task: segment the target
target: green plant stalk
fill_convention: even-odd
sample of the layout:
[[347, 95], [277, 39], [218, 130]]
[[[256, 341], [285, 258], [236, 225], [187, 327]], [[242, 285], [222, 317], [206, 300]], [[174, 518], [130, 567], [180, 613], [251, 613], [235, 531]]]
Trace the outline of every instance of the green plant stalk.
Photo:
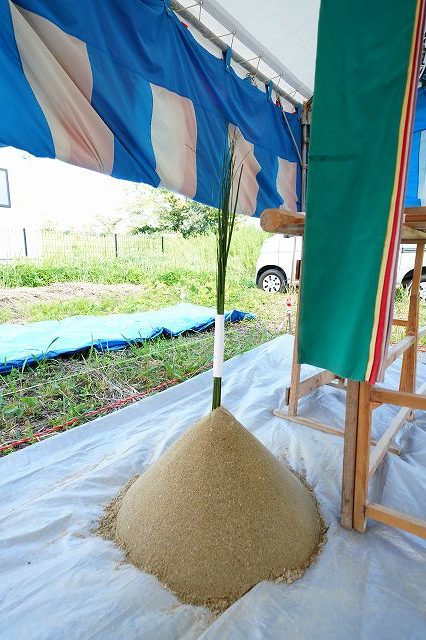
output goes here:
[[235, 139], [230, 144], [229, 150], [225, 153], [222, 176], [220, 205], [217, 211], [217, 227], [216, 231], [217, 243], [216, 297], [216, 313], [214, 363], [214, 369], [212, 400], [212, 411], [221, 405], [222, 375], [215, 375], [216, 366], [221, 373], [223, 359], [224, 344], [223, 337], [223, 329], [219, 330], [219, 323], [224, 322], [223, 318], [225, 310], [225, 292], [227, 263], [234, 226], [243, 166], [239, 170], [238, 182], [234, 199], [234, 180], [236, 176], [235, 165]]

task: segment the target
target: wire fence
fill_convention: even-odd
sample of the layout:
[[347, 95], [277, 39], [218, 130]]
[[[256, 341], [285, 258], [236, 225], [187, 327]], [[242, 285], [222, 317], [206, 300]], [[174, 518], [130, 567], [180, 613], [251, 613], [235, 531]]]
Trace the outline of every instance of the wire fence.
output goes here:
[[[184, 238], [180, 233], [138, 234], [102, 234], [39, 230], [32, 228], [0, 228], [0, 286], [6, 287], [21, 286], [35, 286], [56, 281], [82, 280], [86, 282], [118, 282], [141, 283], [141, 273], [155, 275], [161, 272], [167, 279], [166, 284], [184, 280], [190, 273], [203, 274], [202, 278], [209, 278], [215, 270], [216, 260], [216, 239], [213, 233]], [[265, 237], [260, 230], [242, 225], [234, 231], [228, 265], [228, 282], [233, 280], [254, 282], [255, 263]], [[33, 270], [44, 272], [35, 274]]]
[[142, 255], [157, 256], [165, 253], [168, 241], [173, 241], [165, 235], [153, 234], [122, 235], [114, 233], [106, 234], [96, 234], [33, 229], [24, 227], [16, 228], [2, 229], [0, 233], [0, 263], [8, 263], [23, 260], [39, 262], [53, 260], [51, 261], [65, 262], [69, 260], [95, 258], [99, 259], [130, 258]]

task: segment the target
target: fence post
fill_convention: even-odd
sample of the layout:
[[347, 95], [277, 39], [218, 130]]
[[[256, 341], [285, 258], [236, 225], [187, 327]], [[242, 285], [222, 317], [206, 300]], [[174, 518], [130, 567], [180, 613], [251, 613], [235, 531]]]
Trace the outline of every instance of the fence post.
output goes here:
[[161, 239], [161, 248], [163, 254], [164, 252], [164, 237], [162, 234]]
[[118, 258], [118, 240], [117, 233], [114, 234], [115, 253], [115, 257]]
[[23, 233], [24, 247], [25, 257], [28, 257], [28, 250], [27, 239], [26, 230], [27, 229], [23, 228]]

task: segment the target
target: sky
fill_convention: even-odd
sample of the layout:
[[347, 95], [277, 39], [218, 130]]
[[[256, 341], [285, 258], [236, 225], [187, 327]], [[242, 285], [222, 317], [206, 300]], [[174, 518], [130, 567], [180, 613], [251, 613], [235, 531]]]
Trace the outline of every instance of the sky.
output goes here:
[[[0, 147], [0, 168], [7, 168], [10, 188], [11, 209], [0, 207], [0, 230], [12, 229], [53, 227], [59, 230], [76, 230], [91, 231], [95, 228], [99, 229], [98, 214], [104, 218], [123, 218], [117, 229], [118, 232], [127, 232], [133, 220], [126, 213], [126, 207], [134, 198], [135, 183], [116, 179], [109, 176], [77, 167], [60, 161], [47, 158], [37, 158], [24, 151], [9, 147]], [[245, 218], [246, 223], [258, 226], [258, 219]]]
[[0, 208], [0, 228], [31, 226], [39, 227], [49, 221], [54, 222], [58, 228], [86, 228], [95, 222], [98, 214], [112, 217], [118, 210], [118, 215], [125, 215], [120, 209], [128, 201], [133, 183], [117, 179], [73, 166], [57, 160], [34, 157], [27, 153], [10, 147], [0, 148], [0, 167], [8, 170], [12, 208]]

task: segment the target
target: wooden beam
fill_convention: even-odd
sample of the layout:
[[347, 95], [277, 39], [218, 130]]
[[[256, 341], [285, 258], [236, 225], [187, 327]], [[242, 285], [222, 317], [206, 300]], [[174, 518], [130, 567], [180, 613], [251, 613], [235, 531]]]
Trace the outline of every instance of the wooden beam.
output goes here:
[[291, 415], [279, 409], [273, 410], [273, 415], [315, 429], [321, 431], [325, 433], [342, 437], [345, 435], [343, 429], [339, 429], [325, 424], [310, 418], [306, 418], [302, 416], [296, 415]]
[[426, 235], [425, 231], [415, 228], [415, 223], [408, 225], [404, 224], [402, 227], [401, 243], [406, 243], [417, 244], [426, 240]]
[[299, 287], [297, 298], [297, 304], [295, 324], [294, 339], [292, 360], [291, 379], [291, 385], [288, 394], [288, 399], [285, 393], [285, 399], [288, 409], [289, 414], [293, 415], [297, 414], [299, 396], [298, 398], [298, 389], [300, 381], [301, 366], [298, 362], [298, 352], [297, 348], [298, 340], [299, 311], [300, 307], [300, 296], [301, 288]]
[[420, 220], [426, 222], [426, 206], [419, 206], [417, 207], [406, 207], [404, 210], [404, 221], [411, 220]]
[[405, 337], [399, 342], [391, 347], [388, 352], [385, 364], [385, 368], [387, 368], [399, 357], [409, 348], [413, 345], [415, 341], [415, 337], [412, 335], [410, 335]]
[[328, 382], [327, 385], [328, 386], [336, 388], [342, 390], [346, 391], [347, 389], [347, 384], [336, 379], [335, 381]]
[[366, 516], [375, 520], [396, 528], [404, 530], [419, 537], [426, 538], [426, 520], [420, 519], [384, 506], [376, 503], [372, 503], [366, 506]]
[[401, 319], [396, 319], [394, 318], [392, 322], [393, 325], [397, 326], [406, 327], [408, 322], [407, 320]]
[[407, 225], [417, 229], [426, 229], [426, 207], [411, 207], [405, 209], [404, 214], [404, 223]]
[[371, 432], [371, 385], [366, 382], [360, 382], [357, 421], [357, 431], [355, 473], [354, 506], [353, 527], [360, 532], [364, 532], [366, 527], [366, 518], [365, 509], [368, 497], [368, 478]]
[[359, 395], [359, 382], [348, 380], [347, 384], [346, 407], [343, 460], [342, 471], [341, 521], [341, 525], [347, 529], [353, 529], [353, 514], [355, 475], [356, 446], [357, 432], [357, 426]]
[[[411, 407], [403, 407], [396, 415], [382, 436], [378, 441], [374, 449], [371, 453], [369, 472], [369, 478], [371, 478], [383, 460], [393, 439], [394, 439], [411, 413]], [[426, 383], [424, 383], [417, 392], [420, 394], [426, 390]]]
[[[299, 382], [297, 389], [297, 395], [298, 399], [299, 399], [307, 395], [313, 391], [325, 385], [334, 380], [336, 376], [332, 373], [326, 370], [324, 370], [305, 379]], [[285, 397], [289, 399], [289, 391], [290, 387], [287, 387]], [[289, 404], [288, 400], [285, 404]]]
[[[299, 397], [297, 392], [298, 390], [298, 382], [300, 378], [301, 365], [297, 364], [297, 353], [293, 358], [292, 372], [291, 375], [292, 383], [289, 389], [288, 396], [288, 402], [287, 400], [289, 414], [294, 416], [297, 414], [298, 404]], [[287, 394], [285, 394], [285, 399], [287, 399]], [[296, 351], [296, 343], [294, 348]], [[296, 335], [295, 338], [296, 341]]]
[[[298, 415], [292, 415], [280, 409], [274, 409], [272, 414], [277, 417], [294, 422], [298, 424], [303, 425], [330, 435], [334, 435], [340, 437], [345, 437], [345, 432], [343, 428], [341, 429], [318, 421], [314, 419]], [[398, 447], [391, 445], [388, 451], [396, 455], [400, 455], [400, 450]], [[377, 444], [377, 440], [371, 439], [371, 445], [374, 446]]]
[[304, 396], [334, 380], [336, 376], [331, 371], [325, 370], [303, 380], [299, 384], [299, 398]]
[[276, 209], [272, 208], [270, 209], [265, 209], [260, 216], [260, 226], [264, 231], [272, 233], [288, 233], [288, 228], [293, 227], [300, 232], [295, 235], [303, 234], [305, 219], [305, 213], [292, 212], [282, 209]]
[[426, 395], [422, 395], [414, 393], [392, 390], [381, 388], [373, 387], [371, 393], [371, 400], [377, 402], [392, 404], [397, 406], [406, 407], [416, 410], [421, 410], [426, 411]]
[[396, 415], [378, 442], [371, 454], [369, 469], [369, 480], [373, 475], [383, 460], [388, 450], [388, 448], [391, 442], [400, 430], [411, 413], [411, 409], [404, 406]]

